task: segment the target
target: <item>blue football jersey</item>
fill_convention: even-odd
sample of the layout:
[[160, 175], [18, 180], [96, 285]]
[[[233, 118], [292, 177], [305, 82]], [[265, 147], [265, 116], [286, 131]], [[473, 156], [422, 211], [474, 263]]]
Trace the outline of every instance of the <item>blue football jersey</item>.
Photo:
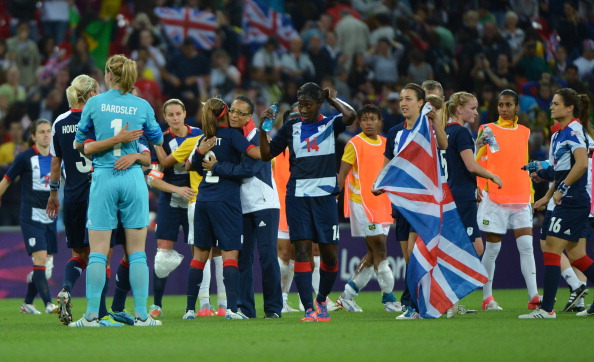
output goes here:
[[[579, 148], [584, 148], [587, 152], [589, 148], [588, 142], [583, 127], [579, 121], [573, 120], [564, 128], [553, 135], [551, 146], [554, 164], [555, 178], [556, 185], [559, 185], [567, 176], [575, 163], [573, 152]], [[588, 172], [585, 172], [576, 182], [572, 184], [563, 200], [564, 203], [570, 203], [578, 205], [590, 205], [590, 197], [586, 189], [588, 181]]]
[[290, 152], [290, 176], [287, 186], [287, 196], [312, 197], [334, 195], [339, 192], [336, 173], [335, 127], [340, 127], [343, 123], [343, 118], [340, 114], [332, 117], [321, 116], [317, 122], [304, 122], [299, 118], [286, 121], [270, 143], [270, 150], [273, 157], [281, 153], [288, 147]]
[[81, 117], [81, 110], [72, 109], [60, 115], [55, 121], [52, 127], [52, 137], [50, 149], [50, 153], [54, 156], [62, 158], [62, 168], [65, 180], [64, 191], [64, 202], [71, 203], [76, 203], [88, 201], [90, 182], [89, 174], [92, 169], [92, 161], [80, 153], [74, 146], [75, 135], [77, 130], [77, 126]]
[[10, 181], [14, 181], [19, 175], [21, 178], [21, 199], [20, 216], [21, 220], [38, 222], [48, 224], [56, 221], [49, 218], [46, 213], [46, 208], [50, 193], [49, 183], [52, 157], [51, 154], [44, 156], [40, 154], [35, 146], [34, 146], [17, 155], [13, 163], [5, 175], [5, 178]]
[[[145, 135], [149, 141], [155, 144], [161, 144], [163, 139], [162, 131], [156, 121], [153, 109], [147, 101], [128, 93], [122, 94], [120, 90], [112, 89], [106, 92], [90, 98], [83, 110], [76, 135], [76, 141], [83, 144], [93, 132], [96, 140], [105, 140], [119, 133], [122, 128], [128, 124], [128, 130], [143, 129]], [[96, 168], [112, 168], [119, 156], [139, 152], [138, 140], [133, 142], [119, 144], [107, 150], [94, 154], [93, 165]], [[141, 167], [136, 164], [130, 167]]]
[[[191, 161], [194, 168], [203, 177], [199, 185], [197, 202], [204, 201], [225, 201], [240, 202], [240, 195], [239, 191], [241, 179], [218, 176], [214, 176], [211, 171], [205, 173], [202, 164], [202, 158], [210, 159], [213, 154], [220, 163], [227, 162], [238, 165], [241, 161], [241, 155], [246, 153], [254, 145], [245, 139], [241, 130], [220, 127], [216, 134], [217, 139], [215, 145], [212, 150], [203, 156], [198, 152], [194, 152]], [[200, 142], [204, 141], [203, 137]]]
[[440, 150], [441, 156], [442, 166], [453, 196], [456, 202], [467, 201], [475, 201], [477, 185], [476, 176], [469, 172], [459, 153], [468, 149], [474, 154], [474, 143], [470, 131], [461, 125], [453, 122], [447, 125], [445, 129], [448, 139], [448, 148], [445, 150]]

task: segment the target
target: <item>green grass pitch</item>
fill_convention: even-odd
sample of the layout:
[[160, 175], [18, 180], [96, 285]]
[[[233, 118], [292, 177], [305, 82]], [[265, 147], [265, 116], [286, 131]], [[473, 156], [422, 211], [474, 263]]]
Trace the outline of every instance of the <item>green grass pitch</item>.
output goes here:
[[[181, 320], [185, 305], [185, 296], [164, 296], [163, 326], [151, 328], [68, 328], [60, 323], [56, 315], [24, 315], [19, 312], [20, 299], [0, 299], [0, 361], [106, 361], [119, 360], [146, 361], [198, 361], [202, 360], [251, 361], [481, 361], [594, 361], [594, 344], [591, 339], [594, 328], [594, 317], [576, 317], [574, 313], [557, 313], [557, 320], [519, 320], [516, 316], [526, 312], [526, 290], [495, 290], [495, 296], [504, 311], [480, 311], [476, 314], [459, 315], [452, 319], [396, 321], [396, 314], [383, 312], [379, 292], [363, 292], [356, 300], [365, 309], [363, 313], [332, 312], [330, 323], [301, 323], [302, 312], [288, 314], [277, 320], [228, 320], [218, 317]], [[481, 292], [477, 290], [460, 303], [471, 309], [480, 309]], [[86, 303], [81, 297], [73, 300], [73, 314], [78, 319], [84, 311]], [[565, 289], [561, 288], [558, 295], [557, 309], [563, 308], [568, 296]], [[292, 305], [297, 306], [297, 293], [292, 293], [290, 299]], [[256, 300], [259, 309], [262, 304], [260, 294]], [[37, 308], [42, 311], [40, 299], [36, 299]], [[331, 297], [336, 298], [339, 293], [333, 293]]]

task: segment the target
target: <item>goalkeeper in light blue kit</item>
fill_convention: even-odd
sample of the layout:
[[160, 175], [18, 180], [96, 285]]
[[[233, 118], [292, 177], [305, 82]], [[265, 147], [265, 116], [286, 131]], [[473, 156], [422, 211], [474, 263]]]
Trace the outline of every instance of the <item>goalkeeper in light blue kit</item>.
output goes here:
[[[104, 151], [95, 154], [93, 161], [94, 172], [90, 191], [87, 218], [87, 226], [89, 233], [90, 252], [86, 280], [87, 311], [80, 320], [70, 323], [70, 327], [99, 327], [98, 313], [101, 294], [105, 280], [105, 272], [108, 252], [110, 245], [111, 231], [117, 227], [118, 219], [118, 212], [126, 233], [126, 244], [130, 269], [130, 282], [134, 298], [135, 326], [155, 326], [163, 324], [148, 316], [146, 304], [148, 297], [149, 277], [145, 248], [148, 220], [148, 192], [141, 166], [136, 164], [119, 167], [114, 166], [121, 156], [138, 152], [137, 141], [118, 144]], [[136, 63], [122, 55], [114, 55], [107, 60], [105, 70], [105, 81], [111, 90], [89, 99], [83, 111], [76, 136], [76, 146], [82, 149], [89, 135], [94, 132], [97, 141], [105, 140], [119, 133], [121, 129], [127, 126], [128, 130], [141, 129], [152, 144], [161, 144], [163, 140], [162, 132], [155, 119], [154, 111], [148, 102], [130, 93], [137, 77]]]

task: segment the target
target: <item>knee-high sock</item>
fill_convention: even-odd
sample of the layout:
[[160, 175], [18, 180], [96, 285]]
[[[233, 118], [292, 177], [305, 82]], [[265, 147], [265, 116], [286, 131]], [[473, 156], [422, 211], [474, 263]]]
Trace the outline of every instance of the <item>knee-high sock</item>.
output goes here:
[[100, 253], [91, 253], [89, 256], [89, 262], [86, 271], [86, 287], [87, 309], [85, 317], [88, 321], [99, 317], [99, 310], [102, 291], [105, 285], [106, 269], [107, 256]]
[[373, 266], [368, 267], [363, 269], [358, 273], [350, 280], [345, 284], [345, 288], [343, 293], [342, 293], [341, 297], [345, 299], [351, 299], [358, 295], [359, 291], [363, 289], [367, 285], [373, 274]]
[[223, 270], [224, 268], [223, 263], [222, 256], [212, 258], [214, 262], [215, 266], [215, 273], [217, 288], [217, 300], [219, 308], [227, 309], [227, 302], [226, 287], [224, 281], [224, 277]]
[[192, 310], [196, 310], [196, 302], [198, 295], [199, 289], [202, 282], [203, 276], [203, 272], [205, 268], [205, 263], [195, 259], [193, 259], [190, 264], [190, 267], [188, 271], [187, 292], [187, 301], [186, 312]]
[[200, 308], [201, 310], [205, 308], [210, 308], [210, 295], [211, 273], [211, 263], [208, 259], [204, 267], [202, 281], [200, 285], [198, 297], [200, 301]]
[[111, 309], [115, 312], [120, 312], [124, 311], [127, 294], [131, 289], [130, 285], [129, 276], [129, 265], [125, 260], [121, 260], [116, 273], [116, 284]]
[[103, 318], [103, 317], [108, 315], [108, 313], [106, 305], [106, 299], [107, 291], [109, 287], [109, 282], [111, 275], [111, 268], [107, 266], [106, 271], [106, 276], [103, 290], [102, 290], [100, 303], [99, 312], [99, 318]]
[[67, 263], [65, 268], [64, 279], [61, 287], [70, 293], [75, 283], [81, 275], [83, 270], [85, 270], [87, 263], [82, 258], [76, 257], [72, 257]]
[[554, 308], [555, 298], [561, 274], [560, 266], [561, 256], [558, 254], [546, 252], [543, 253], [544, 263], [544, 288], [543, 297], [541, 305], [541, 308], [550, 313]]
[[492, 285], [494, 276], [495, 268], [495, 263], [498, 255], [501, 248], [501, 242], [495, 243], [487, 242], [486, 245], [484, 255], [483, 253], [482, 263], [486, 270], [489, 281], [483, 286], [483, 300], [487, 298], [492, 295]]
[[338, 260], [336, 260], [335, 265], [330, 266], [325, 264], [322, 260], [320, 263], [320, 278], [319, 291], [316, 298], [318, 304], [325, 302], [327, 297], [331, 292], [337, 276], [338, 266]]
[[581, 284], [581, 283], [572, 267], [570, 266], [561, 272], [561, 274], [563, 278], [567, 283], [571, 289], [572, 291], [578, 288]]
[[575, 267], [579, 270], [582, 271], [587, 278], [591, 283], [594, 283], [594, 262], [588, 255], [584, 255], [583, 257], [571, 263], [571, 265]]
[[517, 245], [520, 256], [521, 270], [525, 280], [528, 292], [529, 297], [532, 298], [538, 294], [536, 278], [536, 269], [533, 250], [533, 237], [529, 235], [524, 235], [517, 238]]
[[223, 269], [225, 288], [226, 288], [227, 304], [228, 309], [234, 312], [237, 312], [237, 304], [238, 290], [239, 274], [238, 261], [233, 259], [228, 259], [223, 262]]
[[154, 304], [160, 307], [162, 307], [162, 300], [167, 280], [167, 277], [163, 278], [159, 278], [155, 273], [153, 270], [153, 286], [154, 300]]
[[130, 274], [130, 283], [133, 295], [135, 316], [144, 321], [148, 317], [147, 306], [149, 283], [149, 273], [145, 251], [138, 251], [129, 255]]
[[32, 280], [39, 294], [43, 301], [44, 306], [51, 302], [51, 298], [49, 288], [49, 286], [46, 275], [46, 266], [33, 265], [33, 275]]
[[314, 256], [314, 268], [312, 274], [312, 284], [313, 290], [316, 295], [319, 293], [320, 275], [320, 256]]
[[32, 271], [28, 274], [27, 279], [27, 293], [24, 302], [27, 304], [32, 304], [37, 293], [37, 289], [32, 279], [33, 275], [33, 271]]
[[305, 310], [313, 309], [312, 284], [312, 270], [311, 265], [309, 261], [305, 262], [301, 262], [295, 261], [294, 270], [294, 278], [300, 298]]

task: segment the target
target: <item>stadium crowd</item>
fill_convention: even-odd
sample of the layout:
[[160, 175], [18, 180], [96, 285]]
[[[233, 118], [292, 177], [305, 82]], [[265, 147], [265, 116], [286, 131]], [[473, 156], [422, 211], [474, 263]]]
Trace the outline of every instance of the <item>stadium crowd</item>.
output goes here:
[[[262, 116], [271, 116], [268, 106], [278, 101], [286, 122], [295, 101], [326, 99], [318, 113], [334, 122], [334, 115], [342, 114], [336, 146], [335, 172], [339, 172], [346, 144], [362, 131], [361, 120], [375, 115], [383, 121], [377, 134], [389, 138], [388, 130], [413, 118], [402, 111], [402, 95], [417, 92], [412, 98], [429, 100], [410, 84], [435, 80], [441, 85], [440, 96], [446, 100], [464, 90], [476, 101], [476, 121], [460, 121], [474, 139], [481, 138], [485, 125], [505, 118], [498, 108], [503, 94], [515, 98], [517, 123], [530, 131], [526, 142], [529, 160], [548, 160], [553, 118], [550, 105], [560, 89], [569, 88], [592, 99], [594, 92], [594, 4], [590, 1], [533, 0], [471, 1], [431, 0], [423, 1], [375, 0], [259, 1], [290, 16], [295, 31], [279, 34], [265, 33], [265, 42], [247, 41], [250, 30], [245, 25], [247, 1], [156, 0], [149, 2], [125, 0], [82, 0], [0, 1], [3, 19], [0, 36], [0, 176], [5, 174], [19, 154], [28, 149], [29, 126], [39, 118], [53, 121], [73, 107], [65, 91], [79, 75], [89, 75], [96, 81], [99, 94], [111, 89], [105, 73], [108, 57], [120, 53], [136, 61], [138, 77], [133, 87], [136, 95], [149, 103], [164, 133], [174, 128], [166, 111], [169, 99], [179, 100], [188, 126], [204, 129], [205, 104], [217, 96], [227, 104], [223, 107], [209, 107], [215, 118], [228, 117], [232, 128], [235, 117], [251, 115], [256, 128]], [[319, 297], [304, 302], [305, 311], [331, 307], [325, 299], [335, 279], [335, 256], [329, 244], [313, 252], [302, 244], [294, 260], [295, 280], [302, 296], [313, 282], [302, 275], [312, 271], [307, 260], [317, 258]], [[216, 25], [208, 46], [191, 36], [172, 38], [166, 27], [166, 17], [155, 8], [189, 8], [214, 15]], [[0, 203], [0, 226], [19, 225], [20, 181], [12, 180]], [[249, 293], [233, 285], [228, 290], [231, 313], [222, 311], [235, 320], [240, 318], [236, 303], [246, 311], [245, 299], [232, 294]], [[228, 271], [239, 262], [224, 249], [220, 268], [228, 280], [240, 278]], [[349, 302], [359, 289], [354, 280], [341, 296], [340, 307], [355, 310], [358, 306]], [[159, 193], [172, 191], [151, 184], [150, 211], [156, 216]], [[194, 258], [188, 275], [205, 268], [208, 252]], [[546, 196], [548, 188], [545, 183], [534, 183], [534, 201]], [[391, 282], [382, 287], [386, 310], [392, 307]], [[539, 297], [525, 274], [531, 304], [540, 305]], [[283, 118], [279, 116], [270, 135], [280, 140]], [[161, 165], [169, 154], [178, 161], [173, 148], [163, 154], [153, 149]], [[373, 263], [379, 279], [381, 258], [361, 264], [369, 269]], [[492, 296], [486, 294], [483, 309], [497, 309]], [[161, 301], [151, 307], [150, 317], [158, 318], [161, 312]], [[302, 89], [311, 82], [320, 85], [320, 96], [309, 88]], [[539, 226], [545, 216], [544, 211], [534, 218], [534, 226]], [[367, 109], [354, 123], [348, 121], [360, 109]], [[188, 303], [187, 315], [193, 314], [196, 297]], [[265, 312], [281, 316], [280, 304]], [[486, 255], [496, 258], [488, 239]], [[200, 174], [215, 171], [207, 162]], [[270, 143], [278, 156], [280, 141]], [[191, 159], [195, 170], [204, 160]], [[494, 175], [487, 172], [485, 177], [497, 184]], [[172, 237], [158, 237], [161, 251], [161, 243]], [[259, 147], [267, 144], [261, 133]], [[519, 248], [522, 233], [516, 235]], [[282, 313], [288, 308], [285, 297]], [[298, 239], [311, 240], [308, 234]], [[166, 284], [161, 281], [161, 296]]]

